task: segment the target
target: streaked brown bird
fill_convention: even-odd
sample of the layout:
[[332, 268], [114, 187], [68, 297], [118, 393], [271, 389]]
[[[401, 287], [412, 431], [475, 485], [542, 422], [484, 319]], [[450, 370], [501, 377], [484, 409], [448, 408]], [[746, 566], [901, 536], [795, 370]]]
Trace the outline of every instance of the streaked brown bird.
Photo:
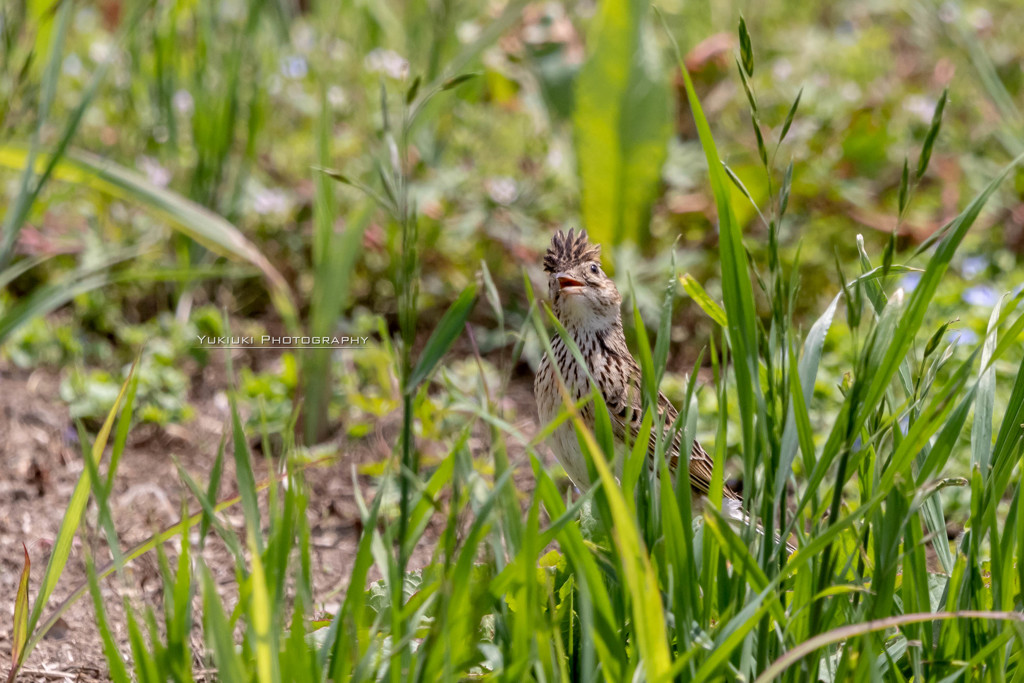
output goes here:
[[[600, 263], [600, 245], [589, 243], [585, 230], [557, 231], [544, 258], [544, 269], [548, 274], [548, 287], [554, 313], [578, 347], [606, 403], [617, 444], [635, 443], [642, 419], [641, 369], [627, 347], [621, 319], [621, 297], [614, 283], [604, 272]], [[560, 374], [572, 399], [577, 401], [592, 391], [588, 378], [560, 336], [552, 337], [553, 360], [546, 353], [535, 378], [534, 390], [542, 423], [546, 424], [555, 418], [564, 403], [557, 380]], [[584, 491], [590, 484], [586, 463], [571, 423], [566, 421], [554, 431], [549, 443], [558, 460], [576, 486]], [[712, 476], [713, 460], [695, 440], [692, 448], [689, 466], [689, 477], [693, 493], [703, 500], [708, 494]], [[673, 424], [678, 412], [665, 396], [659, 392], [658, 410], [667, 429]], [[682, 439], [677, 433], [667, 452], [669, 468], [674, 477], [678, 464]], [[723, 491], [728, 515], [740, 518], [739, 495], [727, 487]], [[580, 414], [589, 428], [594, 426], [594, 404], [587, 404]], [[655, 439], [651, 438], [648, 447], [648, 466], [654, 469]]]

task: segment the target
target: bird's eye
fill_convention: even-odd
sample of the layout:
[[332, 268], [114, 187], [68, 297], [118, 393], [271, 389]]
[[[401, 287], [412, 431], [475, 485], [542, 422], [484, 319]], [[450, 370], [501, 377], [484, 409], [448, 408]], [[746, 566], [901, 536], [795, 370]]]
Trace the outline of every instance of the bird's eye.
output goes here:
[[599, 268], [597, 264], [591, 264], [590, 269], [591, 273], [596, 274], [599, 272]]

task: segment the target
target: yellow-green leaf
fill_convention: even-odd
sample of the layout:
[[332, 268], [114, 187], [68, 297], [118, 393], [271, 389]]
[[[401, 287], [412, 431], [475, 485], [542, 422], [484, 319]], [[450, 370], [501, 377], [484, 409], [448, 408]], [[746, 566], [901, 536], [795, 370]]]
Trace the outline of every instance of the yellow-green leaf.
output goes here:
[[725, 312], [720, 305], [711, 298], [697, 280], [687, 273], [679, 277], [679, 281], [684, 290], [713, 321], [724, 328], [727, 326], [727, 320]]

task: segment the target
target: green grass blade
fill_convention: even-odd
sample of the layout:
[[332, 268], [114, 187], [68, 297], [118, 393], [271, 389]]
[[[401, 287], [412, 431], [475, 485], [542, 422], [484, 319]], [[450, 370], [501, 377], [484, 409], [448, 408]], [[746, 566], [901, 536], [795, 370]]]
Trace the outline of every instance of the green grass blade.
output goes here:
[[870, 383], [855, 413], [854, 425], [855, 430], [875, 407], [887, 388], [892, 377], [905, 357], [924, 318], [925, 313], [960, 243], [990, 197], [1013, 168], [1024, 159], [1024, 155], [1020, 155], [1004, 168], [1002, 172], [987, 185], [953, 221], [948, 232], [938, 245], [919, 281], [910, 296], [908, 304], [892, 336], [886, 339], [885, 354], [872, 374]]
[[[218, 494], [223, 470], [224, 454], [227, 437], [226, 429], [222, 434], [218, 445], [217, 454], [210, 472], [206, 492], [206, 499], [209, 501], [216, 501]], [[199, 546], [200, 550], [204, 547], [207, 534], [211, 525], [215, 520], [213, 513], [204, 511], [203, 519], [200, 526], [199, 535]]]
[[[60, 525], [26, 629], [26, 633], [33, 633], [43, 610], [51, 595], [67, 563], [73, 539], [82, 520], [89, 497], [91, 487], [89, 468], [84, 468], [73, 491]], [[102, 457], [119, 408], [126, 394], [131, 377], [122, 386], [117, 398], [97, 436], [91, 452], [85, 457], [91, 457], [94, 463], [98, 463]], [[32, 651], [40, 635], [33, 635], [19, 654], [18, 666], [23, 661], [25, 656]]]
[[[253, 535], [259, 552], [263, 553], [263, 537], [261, 515], [259, 511], [255, 479], [252, 468], [251, 456], [246, 435], [238, 411], [236, 391], [228, 391], [231, 414], [233, 451], [236, 474], [236, 480], [240, 495], [248, 532]], [[228, 377], [234, 377], [230, 359], [230, 351], [227, 355]]]
[[250, 678], [245, 673], [245, 667], [235, 648], [233, 629], [223, 610], [213, 577], [209, 569], [203, 565], [202, 570], [204, 627], [205, 637], [217, 666], [218, 679], [224, 681], [246, 681]]
[[251, 573], [248, 578], [249, 586], [249, 604], [245, 611], [247, 621], [253, 637], [254, 658], [256, 678], [259, 683], [274, 683], [281, 680], [281, 673], [278, 666], [279, 651], [276, 641], [280, 626], [276, 623], [272, 612], [270, 596], [267, 587], [267, 579], [255, 540], [250, 532], [248, 543], [251, 560]]
[[[151, 551], [158, 545], [166, 542], [201, 523], [205, 513], [201, 512], [180, 521], [153, 535], [124, 552], [124, 562], [127, 564]], [[51, 613], [35, 632], [31, 636], [28, 647], [29, 652], [46, 633], [50, 631], [60, 618], [84, 595], [88, 588], [86, 582], [77, 586]], [[214, 512], [219, 512], [239, 504], [241, 500], [240, 495], [218, 502], [214, 507]], [[334, 458], [321, 458], [301, 465], [301, 470], [321, 466]], [[98, 573], [99, 579], [104, 579], [112, 574], [115, 570], [113, 563], [107, 563]], [[264, 481], [257, 488], [258, 493], [268, 488], [269, 482]]]
[[118, 250], [95, 263], [80, 267], [51, 283], [36, 287], [26, 296], [17, 301], [11, 308], [0, 315], [0, 344], [7, 340], [19, 327], [33, 319], [43, 316], [66, 304], [81, 294], [105, 287], [113, 281], [113, 276], [109, 271], [115, 265], [123, 261], [134, 258], [146, 252], [151, 245], [148, 241]]
[[[791, 404], [783, 434], [780, 450], [780, 476], [776, 477], [776, 498], [782, 495], [799, 442], [804, 453], [805, 463], [813, 466], [813, 444], [807, 441], [809, 424], [806, 409], [809, 399], [813, 397], [813, 391], [826, 337], [831, 326], [840, 296], [836, 295], [825, 311], [812, 325], [806, 336], [798, 365], [799, 382], [794, 382], [791, 393], [796, 400]], [[803, 423], [798, 425], [798, 417]], [[798, 427], [804, 428], [802, 434]]]
[[[763, 399], [758, 374], [758, 351], [756, 318], [748, 259], [742, 240], [742, 233], [734, 215], [730, 197], [730, 186], [717, 151], [710, 128], [677, 45], [665, 25], [674, 48], [694, 121], [708, 164], [710, 182], [718, 214], [723, 294], [730, 345], [732, 349], [743, 431], [744, 461], [750, 471], [745, 473], [752, 478], [755, 453], [754, 414], [764, 415]], [[756, 421], [763, 427], [764, 419]]]
[[[557, 538], [576, 574], [580, 592], [586, 592], [585, 603], [588, 609], [585, 617], [592, 620], [593, 628], [587, 632], [593, 635], [592, 641], [602, 667], [611, 680], [624, 680], [626, 668], [625, 646], [618, 633], [619, 623], [612, 601], [612, 597], [607, 588], [597, 561], [585, 541], [577, 524], [566, 524]], [[537, 458], [531, 456], [531, 465], [537, 481], [537, 489], [551, 517], [557, 519], [565, 515], [566, 509], [554, 483]]]
[[93, 601], [94, 612], [96, 617], [97, 627], [101, 637], [104, 655], [107, 661], [110, 677], [114, 683], [129, 683], [130, 679], [128, 675], [127, 668], [112, 634], [93, 560], [91, 554], [87, 554], [86, 561], [86, 569], [89, 588]]
[[990, 365], [996, 346], [997, 336], [995, 332], [997, 327], [1004, 295], [993, 308], [982, 350], [980, 376], [978, 382], [978, 395], [975, 402], [974, 421], [971, 437], [972, 466], [979, 466], [983, 473], [987, 473], [992, 449], [993, 416], [995, 393], [995, 368]]
[[[350, 587], [340, 610], [335, 615], [325, 641], [325, 645], [318, 653], [319, 667], [327, 672], [332, 680], [347, 680], [351, 672], [353, 663], [359, 660], [366, 651], [366, 644], [358, 635], [358, 624], [362, 617], [365, 599], [364, 585], [373, 562], [372, 544], [385, 488], [380, 486], [370, 508], [362, 520], [364, 531], [360, 538], [349, 580]], [[356, 483], [355, 471], [353, 467], [353, 482]]]
[[664, 291], [661, 309], [659, 315], [657, 338], [653, 350], [653, 366], [656, 373], [656, 387], [660, 385], [666, 367], [671, 339], [672, 313], [676, 289], [674, 256], [673, 254], [672, 274], [668, 281]]
[[4, 269], [11, 259], [13, 247], [29, 210], [45, 180], [45, 174], [36, 181], [34, 188], [29, 189], [36, 176], [35, 164], [43, 128], [46, 124], [50, 109], [56, 93], [59, 77], [66, 32], [73, 12], [71, 3], [64, 3], [57, 10], [55, 31], [51, 38], [49, 55], [42, 79], [38, 109], [36, 115], [37, 119], [31, 142], [31, 146], [22, 165], [22, 173], [19, 191], [6, 213], [3, 228], [3, 241], [0, 247], [0, 270]]
[[28, 623], [29, 607], [28, 596], [31, 561], [26, 547], [23, 543], [24, 561], [16, 595], [11, 636], [11, 668], [8, 682], [13, 681], [23, 657], [23, 652], [28, 636]]
[[448, 309], [437, 324], [406, 383], [405, 392], [410, 395], [416, 392], [420, 384], [430, 376], [437, 364], [460, 335], [473, 308], [476, 300], [476, 285], [473, 284], [464, 289], [458, 298]]
[[[310, 304], [310, 318], [309, 333], [315, 336], [328, 336], [334, 333], [340, 315], [349, 302], [351, 279], [357, 258], [361, 253], [364, 232], [372, 214], [373, 204], [368, 201], [356, 204], [349, 215], [344, 232], [336, 234], [335, 223], [338, 212], [337, 200], [334, 194], [334, 185], [327, 173], [315, 172], [313, 261], [314, 281]], [[326, 436], [329, 428], [327, 414], [331, 388], [329, 366], [333, 353], [330, 348], [304, 350], [302, 360], [303, 431], [305, 444], [315, 443]], [[322, 87], [317, 142], [318, 162], [326, 166], [330, 158], [331, 115], [326, 95]]]
[[156, 652], [151, 652], [146, 643], [144, 635], [140, 627], [134, 610], [125, 596], [124, 604], [130, 648], [132, 653], [133, 667], [139, 680], [145, 683], [151, 682], [155, 683], [163, 678], [160, 674], [155, 657]]
[[624, 574], [624, 582], [628, 590], [632, 607], [632, 624], [637, 636], [637, 647], [644, 665], [644, 672], [649, 680], [664, 680], [667, 676], [671, 663], [665, 626], [665, 616], [657, 580], [647, 552], [643, 546], [637, 527], [600, 446], [579, 417], [574, 417], [577, 433], [589, 452], [601, 482], [611, 515], [611, 534], [616, 546]]
[[205, 494], [189, 473], [188, 473], [175, 458], [175, 463], [179, 477], [200, 504], [202, 511], [202, 525], [214, 528], [235, 560], [237, 569], [245, 568], [245, 559], [241, 543], [233, 529], [229, 529], [217, 518], [212, 498]]

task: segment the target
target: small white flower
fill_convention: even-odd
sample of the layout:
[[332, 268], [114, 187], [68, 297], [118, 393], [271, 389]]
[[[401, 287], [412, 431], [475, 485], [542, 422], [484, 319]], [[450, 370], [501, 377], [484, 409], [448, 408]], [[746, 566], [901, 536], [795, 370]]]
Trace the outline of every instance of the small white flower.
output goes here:
[[63, 73], [72, 78], [79, 78], [83, 72], [83, 66], [80, 58], [76, 54], [72, 53], [65, 58], [62, 65], [62, 69]]
[[549, 149], [548, 153], [546, 156], [546, 162], [549, 167], [553, 169], [560, 169], [565, 161], [565, 155], [560, 146], [553, 144]]
[[283, 74], [289, 78], [296, 79], [302, 79], [308, 74], [308, 66], [305, 58], [299, 55], [292, 55], [282, 60], [281, 70]]
[[972, 256], [964, 259], [961, 265], [961, 273], [964, 278], [969, 280], [974, 278], [988, 267], [989, 263], [988, 259], [983, 256]]
[[914, 115], [924, 123], [930, 123], [933, 115], [936, 103], [933, 99], [920, 95], [911, 95], [904, 101], [903, 106], [904, 110]]
[[786, 80], [792, 74], [793, 70], [792, 64], [787, 58], [780, 58], [774, 61], [772, 68], [772, 74], [776, 80]]
[[951, 343], [961, 346], [975, 344], [979, 338], [976, 332], [970, 329], [965, 329], [961, 330], [955, 330], [947, 333], [946, 339]]
[[178, 89], [172, 97], [172, 105], [178, 113], [184, 116], [190, 116], [194, 110], [194, 99], [188, 90], [182, 89]]
[[252, 201], [253, 210], [260, 215], [277, 214], [281, 214], [287, 212], [291, 205], [290, 199], [284, 191], [272, 188], [258, 188], [253, 192]]
[[999, 292], [993, 287], [989, 285], [978, 285], [966, 289], [962, 294], [963, 301], [969, 304], [989, 308], [995, 305], [999, 301], [1000, 296]]
[[370, 52], [365, 59], [365, 65], [368, 71], [375, 72], [381, 72], [394, 79], [403, 79], [408, 75], [409, 67], [409, 62], [393, 51], [381, 48], [377, 48]]
[[103, 63], [110, 57], [112, 50], [112, 46], [108, 42], [100, 40], [92, 42], [89, 48], [89, 55], [92, 60], [97, 63]]
[[861, 90], [857, 85], [857, 84], [851, 81], [842, 85], [840, 89], [840, 95], [846, 100], [850, 102], [859, 102], [862, 98], [862, 94]]
[[343, 89], [337, 85], [333, 85], [328, 88], [327, 95], [327, 101], [334, 109], [339, 109], [345, 106], [347, 102], [347, 98]]
[[476, 40], [480, 33], [481, 30], [480, 25], [473, 21], [466, 21], [461, 23], [460, 23], [456, 30], [456, 35], [460, 43], [468, 44]]
[[509, 205], [515, 200], [518, 195], [518, 190], [516, 182], [512, 178], [506, 177], [489, 178], [485, 182], [485, 187], [491, 199], [495, 202], [502, 205]]
[[979, 32], [985, 31], [991, 29], [993, 25], [993, 18], [991, 12], [985, 8], [976, 8], [970, 11], [968, 21], [975, 30]]
[[155, 159], [149, 156], [141, 155], [137, 161], [137, 166], [141, 172], [145, 175], [150, 183], [161, 188], [166, 187], [169, 183], [172, 177], [171, 172], [165, 168]]

